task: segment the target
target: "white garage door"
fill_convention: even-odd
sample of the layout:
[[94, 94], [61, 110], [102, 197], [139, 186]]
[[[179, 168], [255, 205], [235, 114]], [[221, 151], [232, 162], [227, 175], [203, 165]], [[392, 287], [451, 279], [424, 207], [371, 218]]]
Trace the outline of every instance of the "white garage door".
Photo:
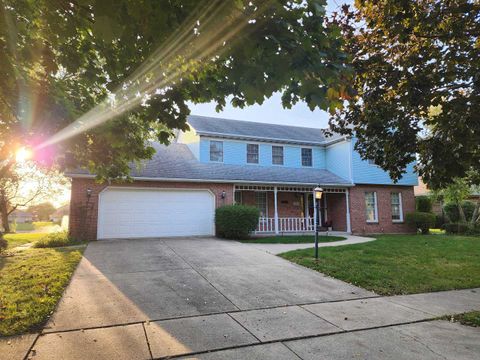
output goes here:
[[98, 223], [98, 239], [117, 238], [163, 237], [174, 236], [197, 236], [214, 234], [214, 195], [207, 190], [163, 190], [112, 188], [104, 189], [99, 196]]

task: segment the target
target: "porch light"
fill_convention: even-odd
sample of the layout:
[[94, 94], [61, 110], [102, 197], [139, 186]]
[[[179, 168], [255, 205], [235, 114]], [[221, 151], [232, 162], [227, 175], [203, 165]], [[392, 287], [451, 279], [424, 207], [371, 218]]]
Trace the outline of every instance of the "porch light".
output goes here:
[[323, 193], [323, 189], [317, 186], [314, 190], [315, 196], [316, 199], [319, 200], [322, 198]]
[[221, 195], [221, 199], [225, 199], [226, 197], [226, 192], [224, 191], [222, 191]]
[[86, 191], [86, 196], [88, 200], [90, 198], [92, 194], [92, 190], [91, 188], [87, 188]]

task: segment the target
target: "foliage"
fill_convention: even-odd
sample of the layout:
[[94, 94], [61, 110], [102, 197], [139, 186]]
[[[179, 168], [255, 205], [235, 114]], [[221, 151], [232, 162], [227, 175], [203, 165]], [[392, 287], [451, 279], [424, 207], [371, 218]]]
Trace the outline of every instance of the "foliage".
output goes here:
[[[88, 168], [100, 178], [122, 178], [129, 174], [131, 161], [150, 158], [155, 150], [145, 142], [152, 139], [167, 143], [174, 129], [186, 129], [187, 103], [216, 102], [219, 110], [225, 106], [227, 98], [236, 108], [261, 103], [275, 92], [282, 92], [282, 105], [288, 109], [298, 101], [305, 101], [310, 108], [333, 109], [340, 107], [349, 93], [353, 74], [345, 53], [341, 50], [343, 42], [339, 27], [325, 19], [325, 0], [259, 0], [109, 1], [101, 0], [64, 2], [17, 0], [5, 0], [0, 5], [0, 113], [3, 125], [0, 131], [1, 159], [10, 159], [19, 142], [30, 142], [33, 146], [46, 140], [51, 145], [37, 150], [37, 159], [49, 163], [54, 157], [64, 166], [79, 166]], [[66, 127], [82, 115], [82, 123]]]
[[435, 217], [435, 228], [442, 229], [444, 224], [445, 224], [445, 216], [442, 214], [436, 214]]
[[336, 278], [375, 292], [382, 295], [407, 294], [466, 288], [480, 287], [480, 238], [443, 235], [383, 235], [377, 237], [376, 241], [360, 244], [323, 248], [320, 254], [320, 261], [315, 261], [313, 249], [305, 249], [288, 252], [280, 255], [286, 259]]
[[4, 237], [8, 242], [8, 248], [12, 248], [25, 244], [37, 241], [44, 237], [45, 237], [45, 233], [20, 233], [18, 234], [5, 234]]
[[330, 121], [333, 129], [348, 134], [355, 134], [357, 141], [354, 146], [364, 158], [372, 159], [396, 181], [401, 177], [408, 164], [419, 158], [418, 172], [431, 189], [441, 188], [452, 182], [455, 177], [463, 177], [471, 170], [480, 170], [480, 122], [477, 117], [480, 104], [480, 85], [479, 68], [480, 46], [478, 40], [480, 29], [480, 2], [457, 0], [451, 1], [399, 1], [395, 0], [375, 1], [357, 0], [353, 10], [344, 5], [342, 15], [334, 19], [341, 25], [346, 42], [346, 50], [351, 57], [356, 73], [354, 84], [356, 95], [350, 98], [344, 110], [338, 112]]
[[450, 320], [457, 321], [464, 325], [475, 327], [480, 327], [480, 311], [473, 311], [466, 313], [447, 317], [444, 319]]
[[[280, 244], [303, 243], [314, 243], [314, 236], [310, 235], [293, 235], [291, 236], [290, 235], [286, 236], [260, 237], [245, 240], [241, 242], [248, 243], [252, 243], [275, 244]], [[322, 235], [317, 238], [320, 243], [328, 242], [332, 242], [344, 240], [347, 238], [339, 236], [328, 236]]]
[[435, 214], [426, 212], [415, 211], [415, 212], [406, 214], [406, 222], [416, 226], [416, 229], [420, 229], [421, 233], [425, 235], [429, 233], [429, 229], [435, 225]]
[[68, 246], [81, 244], [82, 242], [70, 237], [66, 231], [62, 232], [58, 232], [50, 233], [34, 243], [32, 247], [39, 248], [51, 248]]
[[14, 222], [10, 223], [10, 232], [13, 233], [17, 232], [18, 231], [30, 231], [35, 229], [33, 223], [26, 223], [28, 222], [22, 223], [21, 223]]
[[219, 236], [229, 239], [243, 239], [248, 238], [251, 232], [255, 230], [258, 223], [259, 216], [259, 212], [256, 207], [240, 205], [228, 205], [216, 209], [215, 218], [217, 233]]
[[0, 258], [0, 320], [0, 337], [22, 333], [40, 328], [52, 313], [70, 279], [72, 274], [81, 258], [83, 249], [68, 250], [64, 249], [30, 249], [16, 253], [15, 256]]
[[467, 223], [446, 223], [444, 226], [445, 230], [447, 234], [465, 234], [469, 228]]
[[419, 196], [415, 198], [416, 204], [416, 210], [422, 212], [431, 212], [432, 210], [432, 201], [431, 197], [427, 196]]
[[[443, 208], [444, 211], [450, 222], [458, 222], [462, 220], [460, 215], [458, 206], [456, 203], [450, 202], [451, 203], [446, 203]], [[476, 205], [473, 203], [469, 201], [464, 201], [461, 205], [466, 220], [470, 220], [473, 216], [475, 209]]]
[[[8, 216], [16, 210], [46, 199], [50, 199], [62, 190], [62, 186], [65, 186], [67, 180], [55, 167], [50, 167], [40, 166], [31, 161], [22, 164], [10, 163], [7, 159], [7, 165], [0, 167], [0, 214], [2, 225], [6, 232], [11, 231], [8, 221]], [[2, 141], [2, 133], [0, 129], [0, 145]], [[0, 161], [2, 160], [1, 145], [0, 146]]]
[[43, 221], [48, 221], [50, 216], [50, 215], [54, 213], [56, 209], [55, 208], [50, 202], [44, 202], [34, 205], [30, 206], [27, 211], [38, 217], [38, 220]]

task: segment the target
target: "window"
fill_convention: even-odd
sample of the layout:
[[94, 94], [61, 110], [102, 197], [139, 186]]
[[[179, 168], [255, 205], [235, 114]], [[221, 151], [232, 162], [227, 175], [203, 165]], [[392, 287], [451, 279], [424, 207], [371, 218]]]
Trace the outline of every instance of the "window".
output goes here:
[[284, 150], [282, 146], [272, 146], [272, 164], [277, 165], [283, 165], [284, 163]]
[[259, 148], [258, 144], [247, 144], [247, 163], [249, 163], [258, 164], [259, 160]]
[[241, 205], [242, 203], [242, 192], [240, 191], [235, 191], [234, 194], [234, 201], [236, 205]]
[[312, 165], [312, 149], [308, 148], [302, 148], [301, 150], [302, 166], [311, 167]]
[[265, 192], [255, 192], [256, 207], [258, 208], [260, 213], [260, 217], [266, 217], [268, 216], [267, 199], [267, 193]]
[[210, 141], [210, 161], [221, 162], [223, 162], [223, 142], [221, 141]]
[[403, 222], [403, 218], [402, 201], [401, 193], [397, 192], [392, 192], [391, 195], [391, 205], [392, 221], [395, 222]]
[[365, 192], [366, 217], [366, 221], [369, 222], [378, 222], [378, 217], [377, 200], [377, 196], [376, 192]]

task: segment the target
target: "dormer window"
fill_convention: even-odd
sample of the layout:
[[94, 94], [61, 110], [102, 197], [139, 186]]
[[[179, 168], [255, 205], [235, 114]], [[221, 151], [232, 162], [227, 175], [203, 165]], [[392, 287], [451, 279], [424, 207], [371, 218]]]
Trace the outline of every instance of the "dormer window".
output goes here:
[[272, 164], [277, 165], [283, 165], [284, 163], [284, 151], [283, 146], [272, 146]]
[[223, 142], [221, 141], [210, 141], [210, 161], [215, 162], [223, 162]]
[[301, 151], [301, 156], [302, 166], [308, 167], [312, 167], [312, 149], [310, 148], [302, 148]]
[[247, 144], [247, 163], [254, 164], [258, 164], [259, 160], [259, 145], [257, 144]]

